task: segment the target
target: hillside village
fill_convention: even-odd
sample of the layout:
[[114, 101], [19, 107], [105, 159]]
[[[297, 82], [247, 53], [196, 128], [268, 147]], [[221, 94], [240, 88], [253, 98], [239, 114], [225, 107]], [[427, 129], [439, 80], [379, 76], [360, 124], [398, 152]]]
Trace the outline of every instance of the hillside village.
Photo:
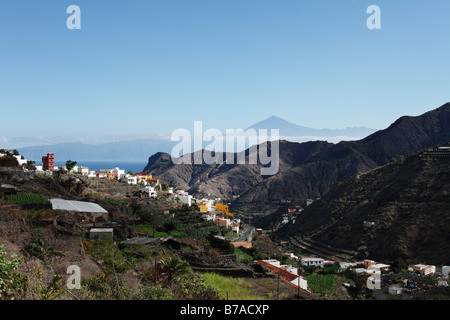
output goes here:
[[[174, 190], [173, 186], [165, 184], [158, 179], [153, 178], [151, 174], [140, 172], [135, 173], [131, 172], [124, 173], [126, 171], [117, 167], [110, 169], [103, 169], [99, 171], [90, 171], [88, 167], [74, 165], [69, 171], [66, 166], [62, 167], [55, 166], [55, 154], [50, 153], [42, 157], [42, 165], [34, 166], [33, 171], [38, 174], [53, 175], [54, 173], [67, 172], [76, 176], [82, 176], [91, 179], [107, 179], [111, 181], [125, 182], [130, 185], [136, 185], [139, 189], [139, 196], [154, 199], [158, 198], [158, 190], [170, 195], [174, 194], [176, 200], [188, 206], [196, 205], [206, 220], [214, 222], [215, 224], [229, 228], [238, 235], [239, 232], [240, 220], [235, 218], [229, 211], [228, 206], [218, 202], [221, 198], [207, 199], [205, 198], [197, 199], [184, 190]], [[17, 155], [18, 151], [10, 150], [6, 150], [0, 153], [0, 157], [4, 157], [9, 154], [16, 158], [19, 166], [24, 168], [24, 170], [28, 170], [25, 166], [28, 162], [23, 156]]]
[[[132, 173], [118, 168], [93, 171], [84, 166], [54, 167], [55, 155], [50, 153], [42, 157], [42, 166], [28, 161], [15, 150], [0, 150], [0, 240], [6, 253], [21, 255], [24, 266], [18, 267], [22, 272], [33, 265], [45, 275], [46, 279], [27, 272], [30, 287], [35, 282], [47, 289], [19, 290], [9, 297], [31, 299], [41, 298], [60, 299], [180, 299], [218, 299], [233, 298], [208, 282], [208, 277], [214, 274], [248, 281], [260, 297], [270, 299], [411, 299], [432, 293], [445, 298], [450, 297], [447, 282], [450, 267], [429, 265], [421, 262], [406, 266], [375, 261], [368, 258], [357, 260], [353, 252], [331, 248], [323, 248], [305, 239], [295, 239], [290, 243], [275, 241], [272, 230], [265, 230], [246, 224], [231, 212], [227, 203], [213, 195], [199, 199], [145, 172]], [[82, 270], [89, 270], [85, 276], [87, 287], [75, 292], [61, 289], [67, 276], [65, 270], [69, 264], [78, 264]], [[303, 207], [290, 208], [288, 203], [280, 225], [293, 224], [297, 216], [303, 212]], [[107, 280], [119, 274], [121, 279], [112, 285]], [[98, 288], [98, 284], [109, 288], [109, 294], [105, 294]], [[307, 199], [304, 207], [311, 205], [315, 200]], [[177, 274], [178, 267], [190, 271]], [[269, 285], [261, 285], [266, 280], [271, 281]], [[113, 258], [105, 256], [105, 252], [111, 254]]]

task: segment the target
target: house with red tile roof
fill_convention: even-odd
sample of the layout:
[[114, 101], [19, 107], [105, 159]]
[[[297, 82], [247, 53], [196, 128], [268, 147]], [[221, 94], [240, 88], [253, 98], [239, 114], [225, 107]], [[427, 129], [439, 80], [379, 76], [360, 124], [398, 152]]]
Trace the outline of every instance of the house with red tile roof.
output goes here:
[[262, 260], [254, 262], [263, 266], [268, 269], [272, 273], [280, 276], [280, 280], [288, 284], [301, 289], [307, 291], [311, 293], [311, 291], [307, 284], [307, 280], [296, 273], [291, 271], [297, 270], [291, 266], [287, 265], [281, 265], [279, 261], [274, 259], [269, 260]]

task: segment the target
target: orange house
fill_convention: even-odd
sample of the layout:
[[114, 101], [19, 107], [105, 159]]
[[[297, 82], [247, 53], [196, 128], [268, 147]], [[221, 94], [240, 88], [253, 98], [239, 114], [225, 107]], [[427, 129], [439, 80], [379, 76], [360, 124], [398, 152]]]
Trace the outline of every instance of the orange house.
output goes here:
[[216, 209], [217, 209], [221, 211], [225, 214], [229, 216], [234, 217], [234, 215], [233, 214], [229, 212], [228, 206], [220, 203], [218, 203], [215, 205]]

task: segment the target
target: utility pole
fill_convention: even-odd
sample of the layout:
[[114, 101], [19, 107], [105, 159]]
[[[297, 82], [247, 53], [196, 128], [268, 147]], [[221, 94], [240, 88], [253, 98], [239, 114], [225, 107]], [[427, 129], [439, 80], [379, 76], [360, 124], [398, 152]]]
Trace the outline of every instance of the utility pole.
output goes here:
[[155, 245], [155, 254], [154, 269], [154, 287], [156, 287], [157, 283], [157, 249]]
[[280, 288], [280, 276], [278, 273], [277, 282], [277, 300], [279, 300]]

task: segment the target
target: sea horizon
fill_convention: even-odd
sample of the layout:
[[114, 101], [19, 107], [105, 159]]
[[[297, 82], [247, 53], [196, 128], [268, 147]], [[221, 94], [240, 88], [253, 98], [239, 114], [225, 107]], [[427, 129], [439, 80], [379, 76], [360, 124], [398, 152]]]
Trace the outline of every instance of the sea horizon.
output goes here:
[[[143, 172], [143, 170], [147, 164], [141, 161], [113, 160], [108, 161], [98, 160], [77, 160], [77, 167], [83, 166], [84, 167], [88, 167], [90, 171], [99, 171], [105, 169], [113, 169], [118, 167], [126, 172], [130, 171], [134, 173]], [[55, 166], [65, 166], [66, 162], [59, 162], [55, 162]]]

